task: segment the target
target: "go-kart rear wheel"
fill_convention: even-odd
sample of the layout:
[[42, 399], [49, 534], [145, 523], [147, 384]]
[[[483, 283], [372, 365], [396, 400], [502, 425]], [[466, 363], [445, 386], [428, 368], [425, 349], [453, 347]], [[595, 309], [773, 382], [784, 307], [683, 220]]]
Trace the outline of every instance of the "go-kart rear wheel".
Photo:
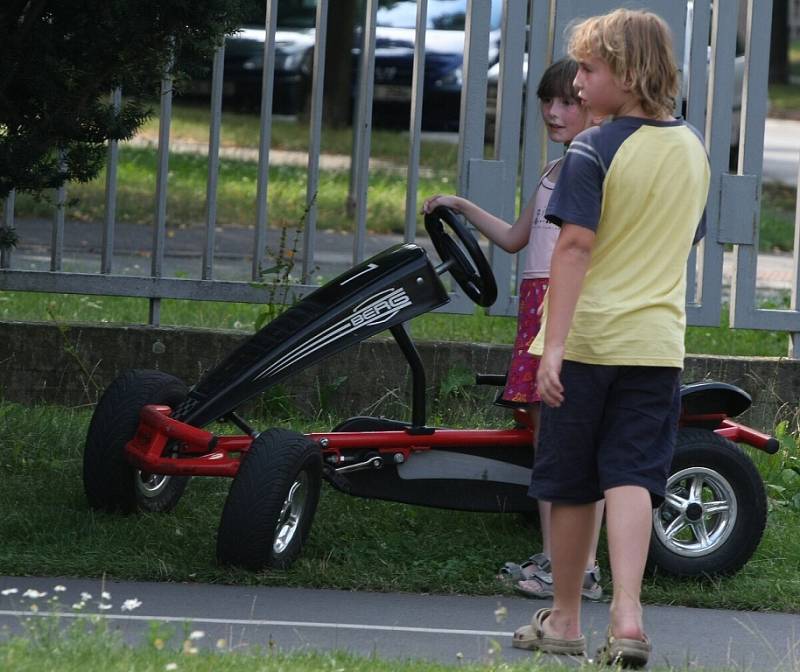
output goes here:
[[760, 542], [766, 522], [767, 501], [763, 482], [753, 462], [736, 444], [710, 430], [687, 428], [679, 430], [675, 454], [668, 479], [666, 500], [653, 514], [653, 533], [650, 546], [649, 565], [674, 576], [704, 576], [727, 575], [737, 572], [750, 558]]
[[174, 477], [142, 473], [127, 462], [124, 453], [125, 445], [135, 434], [138, 427], [141, 408], [149, 404], [167, 405], [174, 408], [184, 401], [188, 392], [186, 385], [176, 377], [159, 371], [145, 370], [129, 370], [117, 377], [103, 394], [93, 414], [87, 435], [83, 461], [83, 475], [84, 487], [90, 506], [96, 509], [129, 513], [137, 509], [152, 512], [166, 512], [175, 507], [188, 483], [188, 477]]
[[230, 490], [222, 513], [217, 540], [217, 557], [220, 562], [237, 565], [254, 570], [289, 567], [299, 554], [309, 533], [319, 499], [322, 475], [322, 458], [320, 448], [301, 434], [283, 429], [269, 429], [257, 437], [244, 457]]

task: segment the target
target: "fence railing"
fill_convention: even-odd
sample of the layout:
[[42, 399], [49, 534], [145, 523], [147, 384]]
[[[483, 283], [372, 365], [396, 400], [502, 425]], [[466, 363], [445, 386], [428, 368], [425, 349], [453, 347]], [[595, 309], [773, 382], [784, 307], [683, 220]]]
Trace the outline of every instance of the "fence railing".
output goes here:
[[[689, 323], [697, 325], [719, 325], [724, 302], [723, 261], [726, 246], [732, 247], [736, 267], [729, 294], [731, 327], [786, 331], [790, 336], [790, 356], [800, 353], [799, 259], [800, 202], [795, 227], [793, 278], [789, 309], [762, 309], [756, 289], [762, 165], [772, 0], [642, 0], [624, 4], [649, 8], [665, 17], [673, 30], [676, 55], [684, 67], [687, 119], [704, 133], [713, 171], [707, 209], [708, 235], [689, 262], [690, 283], [687, 301]], [[162, 298], [263, 303], [265, 292], [252, 282], [262, 280], [268, 236], [271, 232], [268, 202], [274, 70], [263, 67], [250, 275], [237, 280], [220, 280], [214, 266], [225, 49], [222, 45], [213, 57], [207, 177], [200, 271], [196, 277], [172, 277], [165, 272], [172, 82], [168, 75], [162, 82], [152, 232], [149, 274], [136, 276], [118, 270], [115, 260], [119, 150], [117, 142], [109, 142], [106, 176], [105, 214], [96, 272], [70, 270], [64, 256], [65, 205], [70, 185], [63, 186], [56, 194], [47, 270], [30, 270], [15, 263], [16, 255], [5, 249], [0, 257], [0, 289], [144, 297], [150, 300], [150, 323], [159, 324]], [[456, 190], [501, 217], [512, 221], [531, 194], [544, 161], [564, 150], [547, 142], [535, 97], [530, 95], [547, 64], [564, 53], [564, 33], [572, 19], [609, 10], [620, 4], [618, 0], [502, 0], [502, 14], [497, 107], [492, 159], [485, 159], [486, 93], [493, 3], [486, 0], [465, 0], [465, 24]], [[354, 114], [350, 199], [354, 207], [351, 262], [363, 261], [367, 249], [371, 142], [379, 0], [365, 0]], [[318, 0], [308, 123], [308, 155], [305, 223], [298, 254], [302, 269], [288, 300], [295, 300], [316, 288], [312, 278], [319, 249], [316, 194], [319, 188], [327, 19], [331, 0]], [[413, 243], [417, 235], [428, 0], [417, 1], [409, 114], [403, 240]], [[516, 313], [516, 258], [491, 245], [490, 256], [500, 291], [491, 314], [510, 315]], [[265, 0], [263, 63], [275, 63], [278, 0]], [[25, 235], [25, 221], [15, 222], [15, 193], [3, 204], [4, 223]], [[445, 310], [470, 313], [474, 306], [456, 291]], [[740, 13], [745, 16], [744, 56], [736, 56]], [[738, 164], [734, 172], [727, 171], [731, 144], [738, 145]], [[111, 100], [119, 106], [121, 91], [114, 91]], [[737, 68], [743, 68], [743, 82], [739, 83]]]

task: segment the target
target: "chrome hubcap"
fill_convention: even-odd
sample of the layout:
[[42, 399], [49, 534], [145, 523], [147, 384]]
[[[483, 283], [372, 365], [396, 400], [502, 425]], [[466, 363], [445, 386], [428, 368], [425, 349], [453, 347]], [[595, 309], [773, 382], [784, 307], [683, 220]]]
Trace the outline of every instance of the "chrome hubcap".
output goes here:
[[141, 495], [146, 498], [154, 498], [161, 494], [167, 486], [171, 478], [167, 475], [151, 474], [146, 472], [136, 471], [136, 488]]
[[291, 487], [282, 507], [275, 530], [273, 545], [273, 551], [277, 555], [286, 550], [299, 528], [305, 508], [309, 488], [307, 472], [302, 471], [297, 476]]
[[659, 540], [670, 550], [678, 555], [686, 557], [700, 557], [713, 552], [729, 538], [737, 519], [737, 502], [735, 493], [729, 482], [716, 471], [703, 467], [690, 467], [673, 474], [668, 480], [665, 501], [654, 513], [654, 531]]

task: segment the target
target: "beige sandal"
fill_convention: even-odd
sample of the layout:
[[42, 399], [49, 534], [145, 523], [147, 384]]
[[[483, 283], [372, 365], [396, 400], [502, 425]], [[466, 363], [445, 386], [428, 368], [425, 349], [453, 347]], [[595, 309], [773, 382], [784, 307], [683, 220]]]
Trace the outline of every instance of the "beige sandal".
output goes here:
[[644, 667], [647, 663], [651, 652], [651, 644], [647, 635], [643, 635], [643, 639], [614, 638], [609, 627], [605, 645], [597, 651], [597, 663], [611, 665], [619, 665], [623, 667], [638, 668]]
[[528, 650], [537, 650], [542, 652], [563, 655], [573, 655], [578, 656], [585, 655], [585, 639], [583, 635], [576, 639], [564, 639], [546, 636], [543, 629], [543, 624], [553, 611], [549, 608], [544, 608], [537, 611], [532, 618], [531, 624], [520, 627], [515, 631], [512, 641], [512, 647]]

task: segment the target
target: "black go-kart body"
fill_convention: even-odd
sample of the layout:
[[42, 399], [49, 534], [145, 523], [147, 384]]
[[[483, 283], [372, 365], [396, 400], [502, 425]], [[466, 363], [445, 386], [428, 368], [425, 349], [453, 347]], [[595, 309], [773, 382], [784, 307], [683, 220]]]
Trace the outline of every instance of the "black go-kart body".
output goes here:
[[[425, 222], [443, 264], [434, 267], [424, 249], [414, 244], [398, 244], [347, 271], [294, 305], [251, 337], [189, 390], [179, 379], [159, 371], [125, 371], [107, 388], [92, 417], [84, 455], [84, 486], [91, 506], [101, 509], [167, 511], [176, 505], [190, 476], [225, 476], [234, 478], [222, 515], [217, 542], [218, 560], [255, 569], [289, 566], [300, 553], [311, 526], [323, 478], [338, 489], [354, 495], [443, 508], [504, 513], [535, 511], [536, 502], [527, 496], [533, 457], [531, 429], [519, 411], [508, 429], [446, 429], [426, 425], [425, 368], [403, 324], [448, 302], [448, 293], [438, 276], [447, 270], [478, 305], [489, 305], [497, 294], [490, 268], [475, 240], [451, 212], [440, 209]], [[750, 558], [762, 536], [766, 518], [766, 495], [758, 471], [737, 442], [774, 454], [778, 447], [776, 439], [731, 420], [750, 407], [750, 397], [737, 387], [720, 382], [705, 381], [684, 386], [678, 443], [664, 504], [654, 511], [650, 564], [674, 575], [713, 575], [734, 573]], [[391, 331], [412, 372], [411, 421], [354, 416], [327, 432], [303, 434], [284, 429], [254, 430], [235, 412], [242, 404], [298, 371], [384, 330]], [[237, 436], [217, 435], [202, 428], [217, 420], [231, 421], [245, 433]], [[478, 375], [477, 383], [502, 385], [503, 375]], [[457, 235], [460, 246], [443, 230], [447, 223]]]

